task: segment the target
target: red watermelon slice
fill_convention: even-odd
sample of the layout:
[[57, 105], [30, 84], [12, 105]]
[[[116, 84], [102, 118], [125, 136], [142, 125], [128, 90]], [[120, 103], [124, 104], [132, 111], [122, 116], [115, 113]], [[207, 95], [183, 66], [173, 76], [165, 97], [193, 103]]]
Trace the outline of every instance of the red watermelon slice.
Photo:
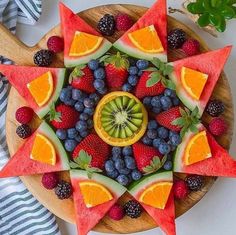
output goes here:
[[[165, 207], [165, 209], [158, 209], [148, 205], [142, 203], [142, 205], [147, 212], [160, 227], [167, 235], [174, 235], [176, 234], [175, 223], [175, 208], [173, 192], [172, 191]], [[160, 182], [172, 182], [173, 180], [173, 173], [170, 171], [165, 171], [167, 172], [156, 173], [149, 176], [144, 177], [137, 185], [135, 182], [134, 186], [129, 189], [130, 194], [137, 200], [139, 200], [139, 198], [142, 193], [145, 189], [153, 184]]]
[[[142, 59], [151, 60], [152, 60], [154, 56], [165, 62], [167, 61], [167, 11], [166, 0], [157, 0], [155, 4], [132, 26], [126, 33], [113, 44], [114, 47], [123, 52], [133, 57]], [[152, 25], [154, 25], [156, 31], [161, 41], [162, 45], [164, 49], [164, 52], [160, 53], [147, 53], [140, 50], [136, 48], [129, 38], [128, 34], [135, 31]]]
[[[82, 170], [72, 170], [70, 172], [71, 180], [73, 188], [73, 196], [75, 205], [76, 217], [77, 230], [79, 235], [85, 235], [101, 220], [112, 206], [113, 206], [120, 196], [124, 194], [127, 188], [125, 188], [115, 181], [105, 176], [95, 173], [93, 174], [91, 179], [88, 179], [87, 172]], [[80, 189], [79, 182], [88, 181], [94, 181], [103, 185], [112, 193], [113, 199], [103, 204], [95, 206], [96, 207], [87, 208], [83, 200], [83, 197]]]
[[[195, 134], [189, 131], [184, 137], [181, 144], [177, 148], [174, 159], [174, 171], [179, 172], [191, 174], [195, 174], [209, 176], [217, 176], [232, 177], [236, 177], [236, 162], [223, 147], [220, 146], [211, 134], [207, 131], [207, 136], [209, 145], [211, 149], [212, 157], [196, 163], [186, 166], [184, 163], [184, 153], [186, 148], [189, 141]], [[202, 124], [198, 126], [199, 131], [206, 130]]]
[[110, 49], [112, 45], [108, 40], [104, 38], [101, 44], [97, 50], [89, 54], [84, 56], [76, 57], [69, 56], [69, 53], [72, 42], [76, 31], [79, 31], [85, 33], [91, 34], [97, 36], [101, 36], [95, 29], [88, 24], [81, 18], [77, 15], [75, 14], [67, 7], [62, 3], [60, 3], [59, 8], [60, 6], [61, 27], [61, 31], [63, 35], [64, 39], [64, 63], [66, 67], [74, 67], [80, 64], [84, 64], [88, 63], [91, 59], [96, 59], [100, 57], [104, 54]]
[[[66, 70], [61, 68], [55, 68], [33, 67], [22, 66], [10, 65], [6, 65], [0, 64], [0, 72], [5, 75], [11, 84], [18, 92], [27, 102], [28, 104], [35, 112], [40, 118], [42, 118], [49, 112], [51, 104], [54, 102], [56, 102], [59, 96], [61, 90], [63, 86], [66, 75]], [[26, 85], [30, 82], [48, 71], [50, 71], [52, 75], [53, 79], [53, 86], [54, 90], [52, 95], [51, 96], [51, 97], [47, 103], [41, 107], [38, 106], [33, 97], [29, 91]]]
[[[37, 174], [49, 172], [53, 172], [69, 170], [70, 169], [67, 154], [64, 149], [61, 143], [54, 132], [49, 125], [43, 122], [35, 132], [32, 136], [30, 136], [14, 155], [11, 158], [7, 164], [3, 168], [0, 172], [0, 178], [29, 175]], [[55, 148], [56, 152], [56, 164], [54, 165], [44, 164], [34, 160], [30, 159], [30, 157], [36, 133], [40, 133], [49, 139], [53, 144]]]
[[[195, 56], [186, 58], [170, 63], [174, 68], [173, 72], [170, 76], [171, 80], [175, 83], [176, 87], [176, 91], [178, 96], [184, 104], [186, 106], [192, 111], [197, 106], [199, 109], [199, 115], [201, 116], [209, 100], [225, 64], [233, 46], [227, 46], [227, 47]], [[196, 100], [189, 95], [184, 88], [181, 81], [181, 71], [182, 67], [186, 67], [195, 70], [197, 70], [203, 73], [208, 74], [208, 79], [206, 84], [201, 95], [200, 100]]]

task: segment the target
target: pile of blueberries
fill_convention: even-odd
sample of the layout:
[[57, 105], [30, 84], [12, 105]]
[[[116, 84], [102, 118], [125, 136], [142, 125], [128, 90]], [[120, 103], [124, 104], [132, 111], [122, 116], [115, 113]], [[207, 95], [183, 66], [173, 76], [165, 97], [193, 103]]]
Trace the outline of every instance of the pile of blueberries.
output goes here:
[[120, 147], [113, 147], [112, 150], [112, 156], [106, 161], [105, 166], [105, 172], [107, 176], [114, 179], [121, 184], [121, 185], [126, 186], [134, 181], [135, 181], [139, 180], [142, 176], [142, 174], [137, 168], [135, 160], [133, 157], [133, 151], [131, 146], [127, 146], [122, 148]]
[[166, 111], [173, 107], [178, 106], [180, 103], [180, 101], [178, 97], [177, 96], [175, 91], [167, 88], [168, 89], [165, 89], [164, 93], [158, 96], [151, 97], [149, 96], [144, 98], [143, 100], [143, 104], [153, 112], [153, 113], [158, 114], [163, 111]]
[[129, 59], [130, 65], [130, 66], [128, 70], [129, 74], [127, 81], [128, 82], [124, 84], [122, 88], [122, 90], [127, 92], [131, 92], [137, 84], [139, 79], [141, 76], [143, 72], [143, 70], [147, 69], [149, 65], [149, 62], [146, 60], [137, 60], [137, 61], [131, 58]]
[[77, 144], [81, 142], [83, 138], [85, 138], [93, 127], [93, 115], [97, 104], [100, 99], [100, 96], [96, 93], [88, 94], [78, 89], [73, 88], [70, 86], [66, 86], [68, 87], [63, 88], [60, 94], [60, 101], [65, 104], [68, 105], [73, 106], [80, 114], [80, 120], [77, 122], [75, 127], [66, 130], [58, 129], [56, 133], [59, 139], [63, 140], [65, 148], [68, 152], [72, 152], [77, 145]]

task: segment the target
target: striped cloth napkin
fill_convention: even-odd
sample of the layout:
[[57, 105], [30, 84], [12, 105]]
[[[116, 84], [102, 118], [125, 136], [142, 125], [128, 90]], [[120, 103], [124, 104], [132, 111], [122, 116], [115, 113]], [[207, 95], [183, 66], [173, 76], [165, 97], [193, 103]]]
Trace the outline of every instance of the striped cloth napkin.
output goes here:
[[[0, 179], [0, 235], [60, 235], [59, 229], [54, 216], [36, 200], [26, 188], [19, 178], [15, 177], [14, 178]], [[17, 22], [32, 24], [36, 23], [41, 13], [41, 0], [0, 0], [0, 21], [14, 33], [15, 33]], [[7, 105], [7, 98], [9, 90], [9, 86], [7, 80], [0, 76], [0, 168], [2, 168], [8, 160], [9, 156], [5, 134], [5, 113]], [[11, 64], [11, 61], [0, 56], [0, 63]], [[1, 41], [1, 34], [0, 39]]]

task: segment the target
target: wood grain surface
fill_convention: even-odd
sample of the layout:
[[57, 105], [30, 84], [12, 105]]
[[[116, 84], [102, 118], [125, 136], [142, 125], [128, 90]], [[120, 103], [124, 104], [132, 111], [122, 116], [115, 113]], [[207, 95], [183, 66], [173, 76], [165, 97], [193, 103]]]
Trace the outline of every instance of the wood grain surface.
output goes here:
[[[14, 61], [20, 65], [33, 65], [33, 56], [36, 51], [42, 48], [46, 48], [46, 43], [48, 38], [53, 35], [60, 35], [60, 26], [54, 28], [45, 35], [36, 46], [29, 48], [21, 42], [2, 26], [0, 26], [0, 54], [5, 56]], [[53, 191], [48, 191], [41, 186], [41, 175], [21, 177], [26, 186], [39, 201], [57, 216], [73, 224], [75, 219], [72, 199], [62, 201], [57, 199]], [[111, 233], [130, 233], [144, 231], [156, 227], [156, 225], [150, 216], [143, 212], [141, 217], [135, 221], [127, 217], [120, 221], [113, 221], [106, 217], [93, 229], [96, 231]], [[143, 15], [147, 8], [131, 5], [107, 5], [86, 10], [78, 14], [95, 28], [99, 18], [106, 13], [116, 14], [119, 12], [127, 13], [136, 21], [139, 17]], [[16, 128], [18, 125], [14, 117], [15, 112], [18, 107], [27, 104], [19, 95], [16, 90], [12, 88], [10, 92], [8, 103], [6, 121], [7, 141], [11, 155], [14, 154], [22, 143], [15, 133]], [[230, 89], [226, 76], [223, 73], [214, 91], [213, 97], [223, 99], [226, 105], [226, 109], [224, 116], [229, 125], [229, 132], [223, 137], [218, 139], [219, 143], [227, 149], [230, 147], [234, 120], [232, 100]], [[209, 176], [205, 181], [205, 185], [202, 191], [191, 193], [185, 201], [176, 201], [176, 214], [179, 216], [187, 211], [201, 199], [214, 183], [215, 178]], [[187, 35], [200, 41], [202, 51], [207, 51], [208, 47], [193, 31], [183, 24], [171, 17], [168, 17], [168, 30], [178, 27], [183, 29]], [[169, 62], [184, 57], [184, 54], [179, 50], [169, 51]], [[58, 54], [54, 59], [52, 66], [58, 67], [63, 66], [62, 54]], [[127, 201], [130, 197], [127, 192], [120, 200], [121, 204]], [[31, 125], [34, 129], [37, 127], [40, 121], [35, 117]], [[112, 37], [107, 38], [112, 42], [119, 38], [121, 34], [117, 33]], [[61, 177], [69, 180], [68, 173], [66, 172], [60, 174]], [[208, 121], [208, 116], [204, 114], [203, 120], [206, 124]], [[177, 174], [176, 177], [184, 177], [184, 175]]]

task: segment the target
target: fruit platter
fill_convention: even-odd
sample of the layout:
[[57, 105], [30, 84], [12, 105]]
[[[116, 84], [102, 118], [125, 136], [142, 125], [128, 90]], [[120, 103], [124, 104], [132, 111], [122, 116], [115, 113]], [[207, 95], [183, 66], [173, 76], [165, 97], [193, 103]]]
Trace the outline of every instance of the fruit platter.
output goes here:
[[202, 198], [215, 181], [216, 177], [236, 177], [236, 163], [228, 153], [231, 141], [234, 120], [231, 92], [223, 68], [230, 54], [231, 46], [211, 51], [201, 39], [186, 26], [167, 15], [166, 0], [157, 0], [150, 9], [131, 5], [109, 5], [93, 8], [77, 14], [60, 2], [59, 7], [61, 24], [53, 29], [35, 46], [30, 48], [21, 43], [1, 26], [0, 30], [4, 40], [10, 42], [5, 47], [0, 43], [0, 53], [14, 61], [17, 65], [0, 65], [0, 71], [8, 80], [12, 86], [8, 102], [6, 121], [6, 128], [8, 147], [12, 157], [0, 172], [0, 178], [19, 176], [35, 197], [58, 217], [77, 225], [78, 234], [85, 235], [91, 230], [109, 233], [130, 233], [143, 231], [159, 226], [166, 235], [176, 235], [175, 218], [186, 212]]

